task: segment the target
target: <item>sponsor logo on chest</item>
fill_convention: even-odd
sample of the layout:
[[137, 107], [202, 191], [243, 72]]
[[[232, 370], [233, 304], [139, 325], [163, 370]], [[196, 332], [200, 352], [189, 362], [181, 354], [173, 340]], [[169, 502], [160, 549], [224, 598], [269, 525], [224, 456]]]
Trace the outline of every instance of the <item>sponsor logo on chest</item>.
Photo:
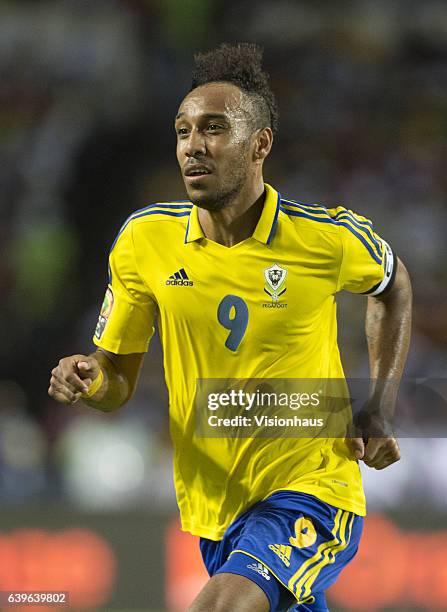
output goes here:
[[182, 268], [176, 272], [169, 277], [165, 282], [166, 285], [171, 286], [192, 286], [194, 283], [189, 278], [184, 268]]

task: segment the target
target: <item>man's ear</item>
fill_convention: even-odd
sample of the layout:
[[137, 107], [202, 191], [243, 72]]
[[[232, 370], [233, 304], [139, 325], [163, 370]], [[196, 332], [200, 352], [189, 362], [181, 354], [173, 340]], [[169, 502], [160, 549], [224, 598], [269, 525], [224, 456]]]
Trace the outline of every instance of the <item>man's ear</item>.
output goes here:
[[271, 128], [266, 127], [257, 131], [255, 134], [255, 138], [253, 156], [253, 160], [256, 162], [263, 162], [270, 152], [272, 146], [273, 138], [273, 134]]

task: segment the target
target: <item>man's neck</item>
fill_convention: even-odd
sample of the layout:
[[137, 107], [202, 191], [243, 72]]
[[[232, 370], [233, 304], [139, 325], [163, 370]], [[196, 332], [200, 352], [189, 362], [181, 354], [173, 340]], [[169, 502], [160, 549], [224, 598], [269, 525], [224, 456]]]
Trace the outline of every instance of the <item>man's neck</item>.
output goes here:
[[211, 211], [199, 208], [198, 213], [199, 221], [204, 233], [207, 238], [224, 246], [231, 247], [248, 238], [253, 234], [262, 212], [265, 196], [265, 188], [262, 180], [257, 186], [248, 193], [243, 190], [223, 209], [218, 211]]

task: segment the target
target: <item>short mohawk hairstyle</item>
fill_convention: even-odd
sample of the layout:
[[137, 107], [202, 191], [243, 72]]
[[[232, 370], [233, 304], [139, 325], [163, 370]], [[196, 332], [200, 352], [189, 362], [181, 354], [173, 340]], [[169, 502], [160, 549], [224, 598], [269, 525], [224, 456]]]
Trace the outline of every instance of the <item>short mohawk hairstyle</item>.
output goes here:
[[269, 76], [262, 68], [263, 49], [259, 45], [252, 43], [239, 43], [233, 44], [223, 43], [215, 49], [204, 53], [199, 53], [194, 56], [195, 68], [193, 74], [191, 91], [199, 86], [213, 82], [228, 82], [237, 86], [258, 102], [259, 111], [256, 118], [256, 128], [270, 127], [275, 135], [278, 128], [278, 112], [275, 97], [269, 85]]

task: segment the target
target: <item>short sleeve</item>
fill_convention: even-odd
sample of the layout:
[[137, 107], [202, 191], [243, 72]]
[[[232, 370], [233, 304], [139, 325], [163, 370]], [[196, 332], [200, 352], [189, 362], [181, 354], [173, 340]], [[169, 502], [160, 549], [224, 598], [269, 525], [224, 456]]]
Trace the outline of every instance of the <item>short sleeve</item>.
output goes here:
[[94, 335], [93, 342], [99, 347], [116, 354], [146, 353], [151, 338], [154, 332], [154, 322], [157, 308], [155, 301], [141, 279], [136, 268], [131, 222], [124, 225], [112, 247], [109, 258], [109, 283], [105, 296]]
[[350, 292], [374, 296], [378, 296], [390, 288], [394, 280], [396, 268], [396, 258], [394, 252], [386, 241], [376, 234], [371, 221], [364, 217], [342, 207], [337, 207], [333, 219], [339, 227], [342, 249], [342, 258], [337, 291], [346, 290]]

